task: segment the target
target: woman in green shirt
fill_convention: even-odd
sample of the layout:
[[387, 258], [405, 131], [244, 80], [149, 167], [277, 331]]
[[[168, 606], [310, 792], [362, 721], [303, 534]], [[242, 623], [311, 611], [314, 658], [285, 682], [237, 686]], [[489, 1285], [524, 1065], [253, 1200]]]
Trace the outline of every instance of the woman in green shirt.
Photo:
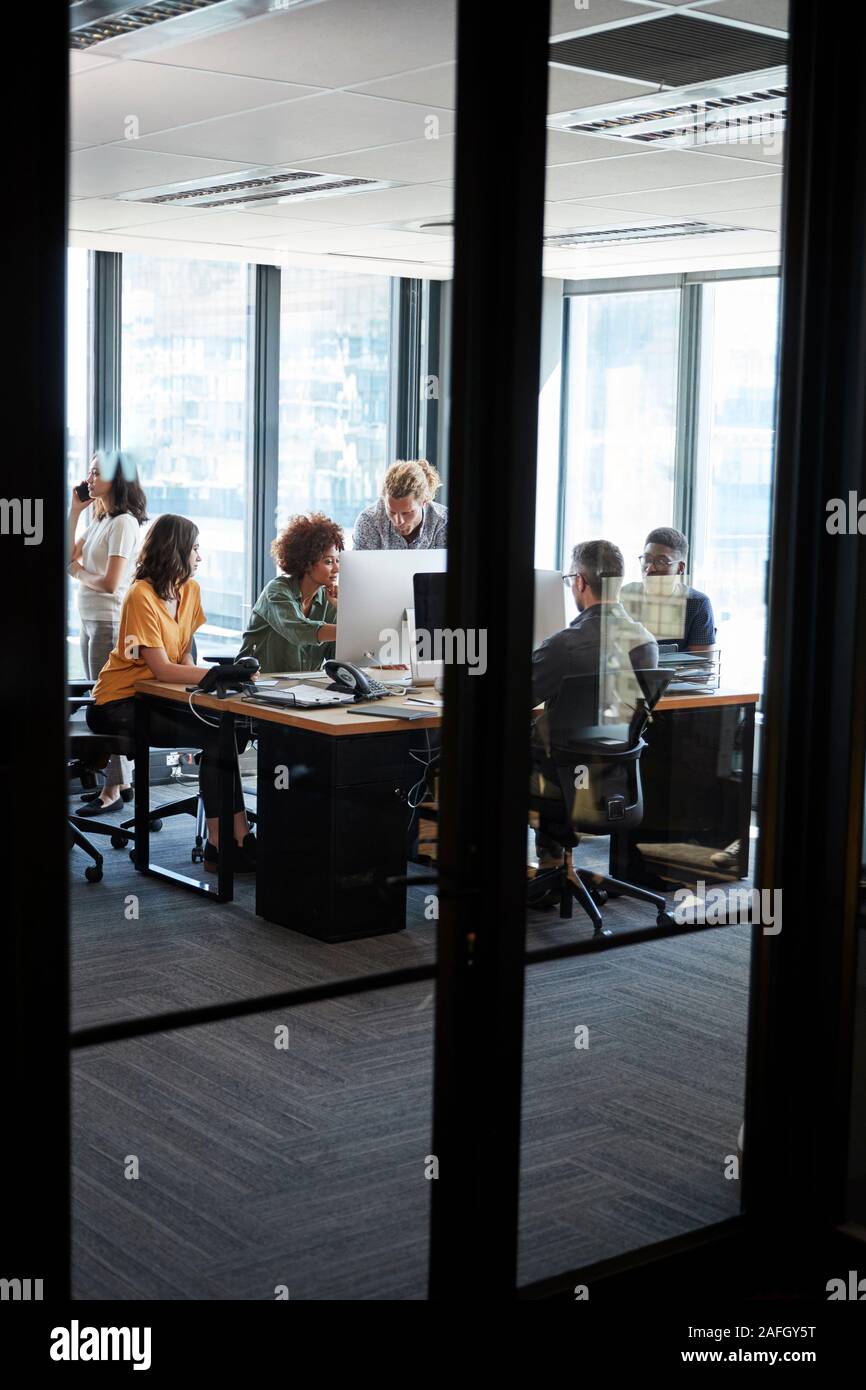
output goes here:
[[281, 573], [266, 585], [252, 611], [249, 624], [244, 633], [240, 655], [255, 655], [259, 661], [262, 673], [312, 671], [321, 667], [323, 661], [334, 656], [335, 648], [338, 592], [339, 554], [344, 548], [342, 529], [323, 513], [292, 517], [272, 546], [272, 554]]

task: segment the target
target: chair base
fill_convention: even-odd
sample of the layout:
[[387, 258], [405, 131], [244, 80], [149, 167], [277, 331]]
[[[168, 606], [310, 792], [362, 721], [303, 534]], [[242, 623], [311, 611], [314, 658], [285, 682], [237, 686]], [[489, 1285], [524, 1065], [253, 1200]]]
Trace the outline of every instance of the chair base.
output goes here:
[[93, 859], [95, 863], [85, 868], [85, 877], [88, 882], [99, 882], [103, 876], [103, 856], [70, 818], [68, 824], [70, 835], [70, 841]]
[[536, 895], [547, 901], [543, 904], [552, 906], [558, 896], [560, 919], [571, 919], [575, 899], [592, 923], [595, 936], [612, 936], [611, 930], [605, 926], [601, 908], [611, 895], [628, 897], [655, 906], [657, 914], [656, 921], [658, 926], [674, 925], [674, 920], [668, 911], [665, 896], [639, 886], [582, 868], [576, 868], [573, 863], [571, 850], [564, 849], [562, 863], [553, 868], [540, 870], [533, 881], [529, 904]]

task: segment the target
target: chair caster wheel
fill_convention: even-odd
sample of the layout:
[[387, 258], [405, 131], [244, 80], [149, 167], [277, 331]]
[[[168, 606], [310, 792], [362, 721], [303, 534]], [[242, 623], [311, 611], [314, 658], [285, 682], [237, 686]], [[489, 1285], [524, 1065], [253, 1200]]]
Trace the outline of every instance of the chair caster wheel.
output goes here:
[[96, 865], [86, 867], [84, 872], [85, 878], [88, 882], [93, 883], [101, 881], [103, 877], [103, 871], [101, 866]]
[[608, 899], [608, 892], [604, 889], [596, 889], [591, 892], [591, 896], [593, 900], [599, 907], [604, 906]]
[[163, 821], [160, 819], [155, 819], [150, 822], [150, 828], [151, 832], [158, 832], [162, 830], [163, 826]]
[[124, 834], [114, 833], [110, 838], [110, 843], [113, 848], [119, 850], [125, 848], [129, 842], [129, 837]]
[[130, 861], [135, 865], [136, 863], [135, 850], [130, 850], [129, 855]]
[[194, 863], [203, 863], [204, 859], [204, 850], [195, 848], [191, 852], [191, 861]]
[[594, 938], [610, 938], [613, 934], [612, 929], [603, 925], [596, 928], [594, 932]]
[[657, 916], [656, 922], [659, 927], [674, 927], [678, 925], [670, 912], [666, 910], [660, 910]]

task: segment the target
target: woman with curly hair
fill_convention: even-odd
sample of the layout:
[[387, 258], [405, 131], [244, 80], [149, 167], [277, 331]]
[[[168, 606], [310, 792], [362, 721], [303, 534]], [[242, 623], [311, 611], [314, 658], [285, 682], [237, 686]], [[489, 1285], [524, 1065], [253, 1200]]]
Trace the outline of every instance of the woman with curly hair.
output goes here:
[[318, 669], [324, 660], [334, 656], [335, 648], [338, 592], [339, 554], [344, 548], [342, 529], [323, 513], [294, 516], [272, 545], [272, 554], [281, 573], [267, 584], [253, 608], [248, 626], [244, 633], [240, 654], [257, 656], [262, 672], [298, 672]]

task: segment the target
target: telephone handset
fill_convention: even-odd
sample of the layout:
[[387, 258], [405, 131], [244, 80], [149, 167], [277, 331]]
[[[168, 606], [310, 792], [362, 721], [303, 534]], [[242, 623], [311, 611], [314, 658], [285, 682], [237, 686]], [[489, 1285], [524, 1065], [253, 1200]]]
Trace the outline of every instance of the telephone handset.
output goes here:
[[375, 698], [391, 693], [387, 687], [372, 679], [356, 666], [346, 661], [333, 659], [324, 661], [324, 670], [332, 679], [332, 684], [326, 688], [336, 692], [353, 695], [356, 700]]
[[255, 694], [255, 686], [251, 678], [261, 668], [257, 658], [250, 656], [241, 656], [234, 658], [221, 658], [206, 672], [197, 685], [186, 687], [188, 691], [214, 694], [217, 698], [224, 699], [233, 693]]
[[368, 696], [371, 692], [371, 683], [369, 678], [356, 666], [348, 662], [333, 659], [325, 661], [324, 670], [332, 679], [332, 683], [327, 689], [357, 696]]

